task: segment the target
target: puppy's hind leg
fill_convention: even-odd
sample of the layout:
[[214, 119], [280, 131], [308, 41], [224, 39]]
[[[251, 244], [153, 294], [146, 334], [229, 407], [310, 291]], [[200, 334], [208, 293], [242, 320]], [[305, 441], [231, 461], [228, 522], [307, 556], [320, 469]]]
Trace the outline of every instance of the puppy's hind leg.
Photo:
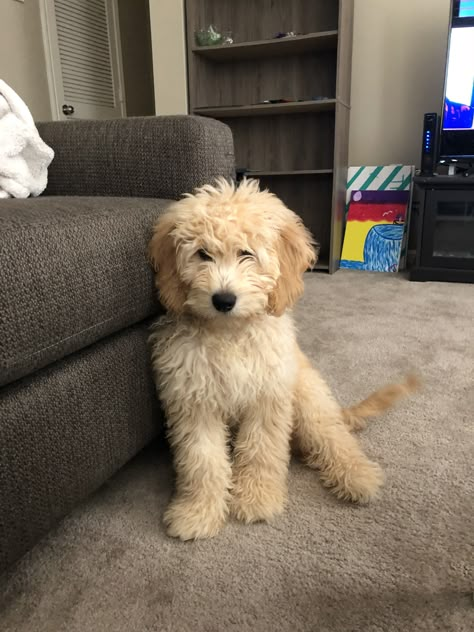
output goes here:
[[308, 466], [320, 470], [321, 481], [339, 498], [364, 503], [374, 498], [383, 482], [383, 475], [379, 466], [366, 457], [349, 428], [344, 422], [341, 408], [333, 397], [328, 386], [317, 371], [313, 369], [305, 356], [301, 352], [299, 373], [295, 396], [294, 429], [296, 445], [302, 453]]

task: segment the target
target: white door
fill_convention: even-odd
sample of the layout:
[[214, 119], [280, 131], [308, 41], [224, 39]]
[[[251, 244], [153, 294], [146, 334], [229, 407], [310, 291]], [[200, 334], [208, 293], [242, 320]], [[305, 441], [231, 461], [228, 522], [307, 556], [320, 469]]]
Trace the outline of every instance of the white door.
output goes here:
[[125, 116], [122, 68], [119, 33], [117, 0], [42, 0], [42, 19], [50, 94], [54, 119], [78, 118], [83, 119], [101, 119], [120, 118]]

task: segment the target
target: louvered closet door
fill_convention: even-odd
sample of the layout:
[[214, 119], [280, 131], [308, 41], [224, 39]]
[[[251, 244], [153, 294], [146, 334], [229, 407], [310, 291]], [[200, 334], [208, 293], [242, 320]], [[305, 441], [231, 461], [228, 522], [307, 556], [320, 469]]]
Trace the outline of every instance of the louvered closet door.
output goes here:
[[123, 100], [120, 49], [118, 37], [118, 21], [116, 0], [50, 0], [50, 13], [54, 21], [57, 40], [55, 81], [56, 97], [60, 118], [78, 118], [95, 119], [118, 118], [125, 115]]

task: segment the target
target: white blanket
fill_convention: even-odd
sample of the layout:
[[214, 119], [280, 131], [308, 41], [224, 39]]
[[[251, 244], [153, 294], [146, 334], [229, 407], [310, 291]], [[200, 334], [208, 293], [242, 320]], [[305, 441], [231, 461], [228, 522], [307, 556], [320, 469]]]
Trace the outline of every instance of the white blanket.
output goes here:
[[27, 106], [11, 87], [0, 79], [0, 198], [6, 198], [10, 197], [23, 198], [40, 195], [47, 186], [47, 169], [54, 156], [54, 151], [42, 141], [34, 123], [33, 118]]

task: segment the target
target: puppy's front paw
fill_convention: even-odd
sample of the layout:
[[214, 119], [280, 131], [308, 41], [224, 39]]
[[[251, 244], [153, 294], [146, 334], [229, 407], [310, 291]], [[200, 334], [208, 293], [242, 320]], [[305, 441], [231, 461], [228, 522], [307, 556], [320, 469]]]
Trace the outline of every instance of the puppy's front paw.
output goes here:
[[321, 477], [324, 485], [331, 488], [331, 490], [338, 498], [364, 504], [375, 498], [384, 482], [384, 475], [382, 470], [378, 464], [366, 459], [354, 463], [341, 475], [336, 480], [326, 472], [321, 472]]
[[286, 485], [279, 485], [266, 481], [239, 480], [237, 477], [232, 490], [231, 511], [234, 517], [246, 523], [262, 521], [269, 521], [277, 515], [281, 514], [284, 509], [286, 501]]
[[167, 528], [168, 535], [185, 540], [208, 538], [215, 536], [223, 526], [226, 520], [228, 513], [228, 509], [225, 503], [218, 504], [214, 503], [208, 503], [201, 501], [184, 500], [177, 498], [170, 503], [164, 515], [164, 522]]

